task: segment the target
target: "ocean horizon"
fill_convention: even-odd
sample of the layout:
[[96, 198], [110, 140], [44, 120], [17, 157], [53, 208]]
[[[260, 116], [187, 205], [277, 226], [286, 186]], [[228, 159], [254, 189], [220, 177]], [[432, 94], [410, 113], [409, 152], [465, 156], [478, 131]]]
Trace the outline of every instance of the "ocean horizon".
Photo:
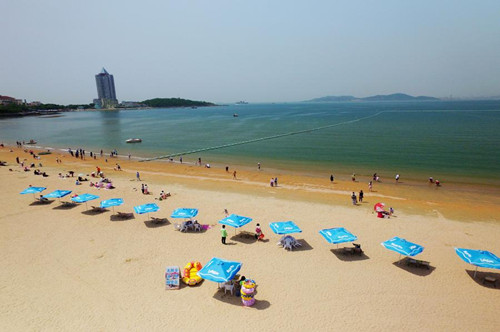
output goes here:
[[[121, 156], [131, 155], [139, 159], [170, 156], [177, 161], [181, 155], [184, 162], [196, 162], [200, 157], [203, 163], [220, 166], [231, 165], [253, 168], [260, 162], [262, 167], [280, 172], [292, 172], [316, 176], [346, 176], [354, 173], [368, 176], [376, 172], [384, 179], [393, 179], [395, 174], [400, 174], [402, 179], [423, 180], [432, 177], [455, 182], [490, 185], [500, 184], [500, 155], [497, 150], [500, 143], [500, 101], [428, 101], [422, 102], [368, 102], [249, 104], [191, 108], [64, 112], [55, 117], [36, 117], [6, 118], [0, 120], [0, 142], [13, 145], [18, 141], [37, 140], [37, 147], [57, 149], [80, 148], [97, 153], [102, 149], [106, 155], [116, 149]], [[142, 138], [142, 143], [128, 144], [124, 141], [130, 138]]]

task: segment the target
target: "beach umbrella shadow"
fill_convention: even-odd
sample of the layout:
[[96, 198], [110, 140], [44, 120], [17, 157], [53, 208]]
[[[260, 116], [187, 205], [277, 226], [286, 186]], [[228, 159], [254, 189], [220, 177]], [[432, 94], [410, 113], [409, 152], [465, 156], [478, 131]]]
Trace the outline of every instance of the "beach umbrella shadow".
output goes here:
[[352, 254], [347, 252], [345, 252], [343, 248], [336, 248], [334, 249], [330, 249], [331, 252], [340, 260], [348, 262], [359, 261], [367, 260], [371, 258], [364, 253], [364, 252], [360, 255], [356, 254]]
[[[481, 271], [470, 270], [466, 270], [467, 273], [471, 278], [474, 281], [479, 285], [484, 286], [482, 287], [493, 289], [500, 290], [500, 273], [489, 272]], [[488, 277], [493, 278], [497, 280], [495, 286], [493, 283], [487, 282], [483, 278]]]
[[300, 241], [301, 246], [297, 247], [294, 248], [293, 251], [308, 251], [313, 249], [313, 247], [304, 239], [296, 239], [299, 243]]
[[135, 219], [135, 217], [132, 213], [130, 217], [123, 218], [125, 217], [119, 216], [118, 214], [114, 214], [110, 216], [110, 221], [115, 222], [121, 221], [125, 221], [133, 219]]
[[166, 218], [161, 218], [151, 217], [151, 219], [149, 219], [146, 221], [144, 221], [145, 226], [149, 228], [157, 228], [165, 226], [171, 224], [169, 220]]
[[393, 265], [399, 268], [415, 275], [423, 277], [429, 275], [437, 268], [429, 265], [428, 268], [417, 267], [409, 264], [410, 258], [406, 257], [406, 258], [400, 261], [394, 262], [393, 261]]
[[45, 200], [47, 201], [43, 200], [45, 201], [35, 201], [29, 204], [29, 206], [33, 206], [48, 205], [52, 204], [55, 201], [53, 200]]

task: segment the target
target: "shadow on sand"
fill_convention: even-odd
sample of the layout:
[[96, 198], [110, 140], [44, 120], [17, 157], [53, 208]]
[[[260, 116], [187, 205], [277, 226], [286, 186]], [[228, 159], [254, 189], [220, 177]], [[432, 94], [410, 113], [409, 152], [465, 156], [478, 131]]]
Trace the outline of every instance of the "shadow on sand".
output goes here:
[[30, 204], [28, 205], [33, 206], [49, 205], [51, 204], [55, 201], [53, 200], [40, 201], [38, 200], [36, 201], [34, 201]]
[[[243, 307], [241, 297], [233, 295], [228, 291], [225, 294], [223, 289], [218, 289], [216, 293], [214, 294], [213, 298], [219, 301], [236, 306], [240, 306]], [[256, 299], [256, 301], [254, 305], [250, 307], [245, 307], [252, 309], [263, 310], [268, 309], [271, 305], [269, 301]]]
[[74, 203], [76, 204], [63, 204], [53, 207], [54, 210], [69, 210], [74, 208], [78, 206], [78, 204]]
[[128, 220], [135, 219], [135, 216], [132, 214], [131, 216], [125, 217], [121, 216], [117, 214], [114, 214], [110, 216], [110, 221], [116, 222], [120, 221], [124, 221]]
[[340, 260], [348, 262], [359, 261], [360, 261], [371, 259], [364, 252], [360, 254], [362, 255], [349, 253], [344, 251], [343, 247], [340, 248], [330, 249], [331, 252]]
[[436, 268], [436, 267], [429, 265], [428, 268], [424, 266], [422, 266], [416, 267], [418, 266], [408, 264], [408, 263], [410, 259], [409, 258], [405, 258], [400, 260], [393, 263], [393, 265], [401, 269], [418, 276], [426, 276], [431, 274]]
[[169, 220], [166, 218], [157, 218], [153, 217], [145, 221], [144, 222], [145, 226], [149, 228], [157, 228], [169, 225], [170, 224], [171, 224]]
[[[477, 271], [475, 278], [474, 279], [474, 274], [475, 270], [466, 270], [466, 271], [473, 281], [475, 281], [477, 284], [487, 288], [500, 290], [500, 273]], [[485, 281], [485, 277], [496, 279], [496, 283]]]

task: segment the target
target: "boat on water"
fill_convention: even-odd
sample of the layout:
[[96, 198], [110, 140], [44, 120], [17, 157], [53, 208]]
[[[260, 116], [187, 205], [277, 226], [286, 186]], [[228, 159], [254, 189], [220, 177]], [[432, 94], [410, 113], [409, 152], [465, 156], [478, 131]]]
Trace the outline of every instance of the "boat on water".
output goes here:
[[28, 144], [32, 145], [37, 143], [38, 142], [32, 139], [29, 140], [29, 141], [24, 144]]
[[238, 117], [239, 116], [236, 112], [235, 114], [234, 112], [233, 117]]
[[244, 101], [239, 101], [235, 103], [238, 105], [245, 105], [249, 103], [245, 101]]
[[142, 139], [140, 138], [131, 138], [129, 139], [128, 140], [127, 138], [126, 143], [138, 143], [142, 142]]

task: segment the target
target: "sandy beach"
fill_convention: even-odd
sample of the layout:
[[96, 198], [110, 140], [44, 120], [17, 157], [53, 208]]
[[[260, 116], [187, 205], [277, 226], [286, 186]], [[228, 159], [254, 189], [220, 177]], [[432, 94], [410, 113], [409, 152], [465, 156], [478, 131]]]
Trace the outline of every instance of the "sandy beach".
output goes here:
[[[0, 288], [0, 323], [3, 331], [66, 330], [89, 331], [142, 330], [165, 331], [177, 330], [300, 331], [310, 328], [322, 331], [385, 330], [389, 328], [411, 331], [497, 331], [500, 327], [500, 270], [480, 268], [475, 279], [473, 266], [462, 261], [454, 252], [454, 247], [488, 250], [500, 256], [499, 188], [471, 187], [451, 183], [439, 188], [425, 183], [375, 183], [372, 193], [367, 188], [368, 178], [330, 183], [329, 174], [322, 178], [273, 173], [266, 170], [237, 170], [237, 179], [220, 167], [206, 168], [189, 164], [162, 162], [141, 162], [110, 158], [80, 160], [65, 154], [42, 155], [38, 161], [18, 147], [0, 148], [0, 159], [9, 164], [0, 168], [2, 212], [0, 216]], [[242, 262], [241, 274], [258, 282], [257, 303], [251, 308], [242, 307], [241, 299], [217, 289], [217, 283], [206, 281], [195, 287], [182, 286], [180, 290], [165, 290], [165, 267], [175, 265], [182, 267], [190, 261], [208, 262], [213, 256]], [[99, 195], [100, 199], [87, 204], [97, 206], [100, 200], [119, 197], [126, 202], [114, 211], [132, 212], [135, 205], [155, 202], [161, 210], [150, 215], [169, 220], [159, 225], [151, 223], [146, 215], [136, 215], [131, 220], [117, 220], [112, 211], [96, 214], [87, 212], [84, 204], [71, 208], [61, 208], [57, 199], [49, 204], [35, 204], [32, 195], [19, 195], [28, 185], [48, 187], [44, 194], [57, 189], [66, 189], [78, 194], [89, 193]], [[267, 241], [256, 242], [229, 229], [228, 246], [221, 245], [218, 221], [224, 217], [224, 210], [254, 218], [242, 231], [253, 232], [257, 222], [261, 224]], [[379, 243], [398, 235], [426, 247], [416, 258], [430, 262], [430, 270], [398, 264], [398, 254], [383, 247]], [[344, 227], [356, 235], [364, 251], [364, 256], [345, 255], [323, 239], [317, 231], [331, 227]], [[178, 207], [199, 208], [198, 221], [212, 227], [203, 233], [182, 233], [174, 229], [170, 213]], [[294, 220], [304, 231], [295, 237], [304, 245], [291, 253], [277, 246], [280, 237], [269, 229], [269, 222]], [[60, 178], [57, 173], [89, 174], [100, 167], [116, 188], [111, 190], [90, 188], [87, 181], [77, 187], [74, 178]], [[39, 169], [50, 175], [44, 177], [25, 172], [16, 163], [16, 157], [44, 165]], [[395, 215], [388, 219], [377, 219], [372, 208], [379, 201], [395, 208]], [[365, 191], [365, 201], [357, 206], [351, 205], [350, 192]], [[497, 288], [482, 283], [485, 276], [497, 278]], [[162, 202], [157, 199], [161, 189], [170, 192], [172, 196]], [[279, 187], [269, 187], [269, 178], [279, 176]], [[142, 195], [140, 186], [147, 183], [152, 195]], [[123, 171], [113, 170], [118, 162]], [[138, 170], [142, 181], [135, 181]]]

